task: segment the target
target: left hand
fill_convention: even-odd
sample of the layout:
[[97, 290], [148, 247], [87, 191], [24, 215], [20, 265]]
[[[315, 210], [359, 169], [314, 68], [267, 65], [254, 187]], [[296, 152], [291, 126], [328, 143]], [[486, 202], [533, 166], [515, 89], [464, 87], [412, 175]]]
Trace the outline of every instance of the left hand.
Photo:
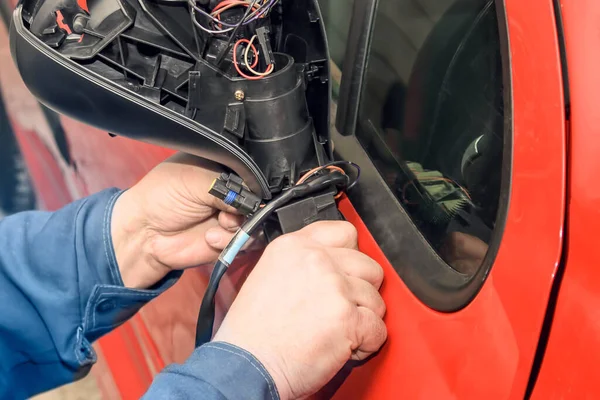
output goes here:
[[189, 155], [177, 154], [156, 167], [138, 183], [119, 197], [113, 210], [111, 232], [116, 256], [123, 281], [126, 287], [141, 289], [150, 287], [159, 281], [171, 271], [202, 265], [215, 261], [221, 251], [227, 244], [243, 221], [242, 216], [235, 214], [235, 210], [208, 193], [211, 183], [221, 174], [217, 165]]

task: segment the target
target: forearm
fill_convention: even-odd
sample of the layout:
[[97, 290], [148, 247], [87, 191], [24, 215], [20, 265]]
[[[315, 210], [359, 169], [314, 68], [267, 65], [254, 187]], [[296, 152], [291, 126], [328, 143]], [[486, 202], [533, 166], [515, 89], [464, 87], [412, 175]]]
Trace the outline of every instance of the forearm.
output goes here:
[[[120, 192], [112, 189], [71, 204], [56, 212], [28, 212], [6, 218], [0, 222], [0, 354], [0, 366], [4, 382], [0, 379], [0, 397], [5, 398], [4, 393], [31, 395], [71, 381], [86, 374], [96, 358], [90, 343], [121, 324], [135, 313], [144, 304], [155, 297], [174, 282], [177, 276], [171, 276], [154, 290], [147, 291], [125, 289], [116, 263], [110, 231], [112, 209]], [[31, 380], [30, 376], [43, 377]]]
[[197, 348], [189, 359], [183, 365], [171, 365], [159, 374], [144, 397], [145, 400], [164, 399], [200, 399], [204, 400], [223, 399], [255, 399], [278, 400], [279, 396], [275, 383], [265, 368], [253, 355], [238, 347], [223, 342], [213, 342]]

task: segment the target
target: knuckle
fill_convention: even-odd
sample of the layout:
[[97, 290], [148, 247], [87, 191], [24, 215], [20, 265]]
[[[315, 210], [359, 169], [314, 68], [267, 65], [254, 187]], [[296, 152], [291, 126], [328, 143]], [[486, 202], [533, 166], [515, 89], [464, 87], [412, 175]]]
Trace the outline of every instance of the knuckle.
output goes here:
[[357, 244], [358, 240], [358, 232], [355, 226], [349, 222], [345, 221], [342, 221], [338, 223], [340, 224], [342, 228], [342, 232], [347, 243], [356, 244]]
[[378, 287], [380, 287], [383, 282], [385, 276], [384, 269], [378, 263], [374, 262], [373, 263], [373, 269], [374, 279], [377, 286]]
[[383, 322], [379, 324], [377, 328], [375, 328], [377, 333], [376, 334], [379, 340], [379, 348], [387, 339], [388, 334], [386, 325]]
[[387, 311], [387, 307], [385, 303], [382, 298], [378, 299], [380, 300], [376, 310], [376, 314], [381, 318], [383, 318], [385, 315]]

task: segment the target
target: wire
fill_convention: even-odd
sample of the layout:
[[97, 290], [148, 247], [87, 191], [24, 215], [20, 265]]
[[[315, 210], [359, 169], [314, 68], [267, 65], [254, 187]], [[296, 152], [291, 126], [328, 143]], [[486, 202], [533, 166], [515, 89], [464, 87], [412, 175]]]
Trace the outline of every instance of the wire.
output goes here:
[[258, 35], [254, 35], [250, 40], [249, 45], [246, 49], [244, 55], [244, 59], [246, 66], [247, 69], [251, 72], [257, 76], [262, 77], [268, 76], [272, 73], [274, 69], [274, 65], [272, 63], [268, 66], [266, 71], [262, 73], [260, 73], [254, 70], [255, 65], [251, 66], [250, 65], [248, 61], [248, 57], [250, 46], [253, 46], [253, 42], [256, 40], [257, 36]]
[[[255, 56], [254, 62], [253, 63], [251, 67], [253, 68], [257, 66], [258, 62], [258, 53], [259, 55], [257, 48], [247, 39], [241, 39], [235, 44], [238, 45], [241, 43], [247, 43], [246, 51], [245, 51], [247, 55], [249, 49], [251, 48]], [[246, 67], [249, 67], [250, 65], [249, 61], [247, 57], [246, 56], [244, 60]], [[234, 53], [236, 53], [236, 48], [234, 45]], [[238, 60], [235, 56], [234, 59], [235, 59], [234, 63]], [[239, 69], [238, 72], [240, 72]]]
[[[298, 180], [297, 184], [300, 184], [304, 182], [309, 178], [324, 170], [324, 169], [328, 169], [331, 167], [350, 166], [354, 168], [356, 172], [356, 176], [353, 181], [346, 189], [347, 192], [352, 189], [358, 183], [361, 174], [361, 170], [359, 166], [355, 163], [348, 161], [335, 161], [313, 169], [308, 172], [304, 175]], [[344, 174], [348, 175], [345, 170], [339, 167]]]
[[245, 23], [250, 23], [262, 17], [273, 8], [275, 4], [277, 4], [279, 0], [270, 0], [270, 2], [265, 2], [264, 7], [265, 5], [264, 9], [260, 9], [254, 13], [249, 16], [249, 20]]
[[192, 8], [191, 11], [193, 15], [192, 22], [193, 20], [194, 25], [195, 25], [204, 31], [210, 34], [220, 34], [230, 32], [234, 30], [234, 28], [233, 27], [225, 29], [226, 30], [215, 30], [209, 29], [203, 26], [195, 17], [195, 8]]
[[[229, 47], [231, 43], [239, 29], [250, 13], [255, 4], [259, 1], [257, 0], [253, 0], [249, 7], [247, 9], [243, 17], [242, 18], [233, 30], [227, 41], [227, 42], [220, 52], [218, 54], [215, 61], [215, 65], [218, 67], [220, 66], [225, 56], [229, 50]], [[235, 50], [233, 56], [236, 56]]]
[[[207, 18], [212, 22], [230, 28], [235, 28], [239, 22], [235, 24], [228, 23], [221, 21], [200, 7], [196, 5], [196, 0], [153, 0], [159, 3], [188, 3], [191, 9], [190, 12], [193, 14], [198, 13]], [[246, 25], [261, 17], [273, 7], [279, 0], [271, 0], [270, 2], [266, 2], [257, 7], [253, 7], [254, 11], [246, 17], [242, 18], [243, 25]], [[230, 32], [230, 29], [222, 30], [211, 29], [202, 25], [196, 20], [195, 24], [206, 32], [213, 34], [218, 34]], [[239, 5], [249, 5], [250, 1], [226, 0], [222, 3], [234, 1], [239, 2]], [[195, 12], [191, 12], [192, 8]]]
[[[239, 6], [244, 6], [249, 7], [250, 3], [246, 1], [230, 0], [225, 0], [220, 3], [212, 10], [211, 15], [211, 16], [215, 17], [225, 11], [231, 8]], [[259, 7], [254, 6], [254, 11], [256, 11], [260, 9]]]
[[228, 268], [226, 264], [219, 260], [215, 264], [215, 265], [205, 292], [203, 298], [199, 312], [199, 316], [197, 321], [195, 342], [197, 346], [209, 342], [212, 336], [215, 316], [215, 297], [221, 280]]
[[295, 198], [308, 195], [330, 186], [336, 186], [347, 187], [350, 179], [347, 175], [334, 171], [326, 175], [318, 177], [308, 182], [292, 187], [274, 199], [262, 208], [243, 224], [220, 255], [211, 275], [200, 309], [198, 317], [196, 335], [196, 348], [210, 341], [214, 324], [215, 308], [215, 297], [221, 279], [241, 249], [252, 235], [263, 224], [265, 220], [279, 208], [285, 205]]
[[[265, 76], [251, 76], [244, 73], [240, 68], [238, 64], [237, 55], [237, 49], [240, 43], [246, 43], [250, 44], [250, 41], [247, 39], [240, 39], [234, 44], [233, 51], [233, 64], [235, 68], [239, 75], [249, 80], [258, 80], [263, 78]], [[274, 68], [272, 63], [267, 70], [267, 71], [271, 70], [270, 74]], [[247, 63], [246, 65], [247, 68], [250, 67]], [[249, 45], [246, 51], [251, 46]]]
[[[245, 24], [249, 23], [248, 19], [250, 18], [252, 14], [248, 15], [247, 11], [238, 23], [234, 24], [224, 22], [214, 16], [218, 16], [222, 12], [228, 9], [239, 5], [243, 5], [247, 6], [249, 11], [255, 8], [255, 13], [260, 11], [262, 6], [260, 7], [250, 6], [250, 4], [256, 3], [256, 0], [252, 3], [234, 0], [226, 0], [220, 4], [226, 3], [221, 7], [224, 7], [216, 11], [218, 13], [209, 14], [200, 7], [195, 4], [195, 0], [187, 0], [191, 8], [191, 12], [194, 16], [193, 20], [194, 24], [204, 31], [210, 34], [222, 34], [234, 31], [233, 37], [235, 34], [235, 29], [240, 26], [240, 23]], [[222, 26], [226, 26], [228, 29], [210, 29], [201, 24], [195, 17], [196, 12], [210, 19], [211, 22]], [[168, 0], [167, 1], [177, 2], [180, 0]]]

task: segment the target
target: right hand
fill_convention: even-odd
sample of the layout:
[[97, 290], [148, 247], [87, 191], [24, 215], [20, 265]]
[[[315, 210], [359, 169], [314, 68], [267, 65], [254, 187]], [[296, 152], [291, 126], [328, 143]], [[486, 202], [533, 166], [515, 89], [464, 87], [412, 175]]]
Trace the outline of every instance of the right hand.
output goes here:
[[260, 360], [273, 378], [282, 399], [302, 398], [315, 393], [328, 383], [349, 359], [362, 360], [379, 350], [388, 336], [383, 319], [386, 307], [378, 291], [383, 281], [383, 270], [377, 263], [357, 250], [357, 232], [351, 224], [346, 222], [317, 222], [295, 233], [283, 236], [270, 244], [239, 293], [213, 341], [227, 342], [247, 350]]

